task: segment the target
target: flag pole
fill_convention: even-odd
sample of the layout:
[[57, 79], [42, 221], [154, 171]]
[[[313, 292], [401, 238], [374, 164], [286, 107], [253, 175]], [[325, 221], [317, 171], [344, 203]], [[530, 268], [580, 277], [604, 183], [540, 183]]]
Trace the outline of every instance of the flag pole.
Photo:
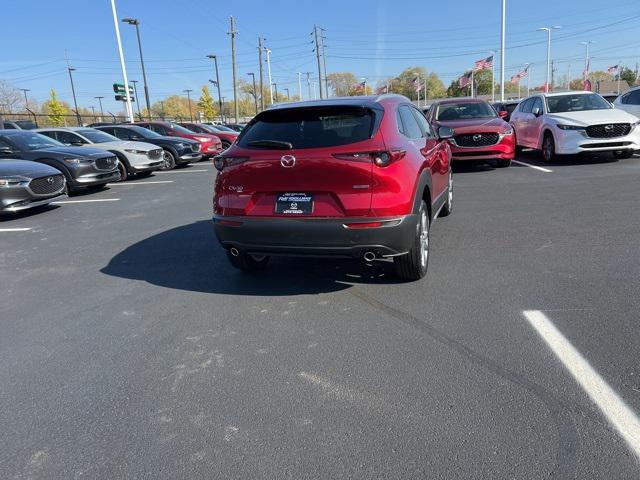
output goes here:
[[619, 62], [618, 67], [618, 83], [617, 94], [620, 95], [621, 85], [621, 78], [622, 64], [623, 63]]

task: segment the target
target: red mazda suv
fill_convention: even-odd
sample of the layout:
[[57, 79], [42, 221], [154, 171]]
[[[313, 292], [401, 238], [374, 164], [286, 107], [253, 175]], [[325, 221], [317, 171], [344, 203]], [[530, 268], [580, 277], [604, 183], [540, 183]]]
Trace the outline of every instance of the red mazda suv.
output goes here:
[[368, 262], [386, 258], [393, 259], [397, 275], [405, 280], [417, 280], [427, 274], [430, 225], [437, 216], [447, 216], [452, 210], [453, 192], [450, 162], [451, 150], [446, 140], [454, 134], [449, 127], [442, 127], [436, 135], [422, 113], [405, 97], [398, 95], [352, 97], [282, 104], [260, 113], [243, 130], [236, 143], [214, 160], [217, 171], [213, 204], [213, 221], [216, 234], [233, 265], [242, 270], [264, 269], [271, 255], [344, 257], [360, 258]]
[[195, 133], [210, 133], [220, 138], [222, 145], [222, 149], [226, 150], [229, 146], [235, 142], [238, 136], [238, 132], [232, 131], [227, 132], [208, 124], [197, 123], [193, 122], [180, 122], [179, 125]]
[[207, 133], [195, 133], [174, 122], [136, 122], [135, 125], [149, 129], [161, 135], [166, 136], [179, 137], [186, 138], [200, 142], [200, 152], [204, 158], [211, 158], [218, 154], [223, 150], [220, 138], [214, 135]]
[[453, 160], [495, 160], [497, 167], [509, 167], [515, 155], [515, 140], [513, 129], [510, 124], [503, 120], [502, 116], [497, 113], [488, 103], [482, 100], [468, 98], [470, 99], [452, 99], [435, 102], [429, 110], [429, 120], [436, 129], [442, 126], [447, 126], [453, 129], [456, 134], [449, 141], [451, 145]]

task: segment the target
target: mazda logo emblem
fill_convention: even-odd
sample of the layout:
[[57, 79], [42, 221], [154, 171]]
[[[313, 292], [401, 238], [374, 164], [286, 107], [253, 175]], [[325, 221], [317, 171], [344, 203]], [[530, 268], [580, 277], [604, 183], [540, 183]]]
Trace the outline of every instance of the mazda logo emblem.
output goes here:
[[474, 142], [479, 142], [481, 140], [482, 136], [481, 134], [475, 134], [474, 136], [473, 134], [473, 138], [472, 136]]
[[47, 179], [47, 183], [51, 185], [52, 184], [54, 183], [54, 178], [52, 177], [48, 177]]
[[285, 155], [281, 157], [280, 162], [283, 168], [291, 168], [295, 166], [296, 160], [295, 156], [291, 155]]
[[614, 129], [614, 125], [607, 125], [603, 128], [607, 131], [610, 131]]

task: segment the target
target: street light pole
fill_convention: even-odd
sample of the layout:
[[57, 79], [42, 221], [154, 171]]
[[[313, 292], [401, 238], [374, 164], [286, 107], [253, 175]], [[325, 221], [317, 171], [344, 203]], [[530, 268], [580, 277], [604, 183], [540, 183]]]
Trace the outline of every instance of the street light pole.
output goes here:
[[137, 105], [137, 110], [140, 122], [141, 120], [142, 122], [142, 118], [140, 109], [140, 105], [137, 92], [137, 88], [136, 84], [139, 82], [136, 80], [131, 80], [134, 86], [134, 89], [135, 101]]
[[[144, 62], [143, 57], [143, 52], [141, 44], [141, 40], [139, 28], [140, 23], [138, 19], [126, 18], [121, 21], [135, 26], [140, 56], [141, 66], [142, 71], [144, 88], [145, 98], [148, 116], [149, 121], [151, 121], [151, 112], [149, 94]], [[138, 106], [138, 112], [141, 119], [140, 112], [139, 103]]]
[[585, 46], [585, 66], [583, 74], [583, 79], [584, 81], [588, 80], [590, 65], [589, 49], [589, 45], [594, 43], [596, 42], [592, 41], [588, 40], [589, 41], [583, 41], [578, 43]]
[[134, 123], [134, 118], [133, 111], [128, 90], [128, 86], [129, 84], [127, 76], [126, 68], [122, 46], [119, 28], [117, 13], [116, 9], [115, 0], [111, 0], [112, 12], [117, 43], [119, 54], [120, 63], [123, 76], [123, 82], [126, 91], [125, 94], [127, 114], [130, 123]]
[[29, 90], [31, 89], [21, 89], [19, 90], [23, 91], [25, 100], [25, 109], [29, 108], [28, 107], [28, 101], [27, 92], [31, 91]]
[[192, 111], [190, 95], [190, 93], [194, 90], [190, 89], [189, 89], [182, 90], [187, 93], [188, 99], [188, 105], [189, 109], [190, 121], [193, 122]]
[[252, 78], [255, 107], [255, 112], [257, 116], [258, 110], [258, 104], [257, 93], [256, 84], [255, 73], [251, 72], [250, 72], [246, 74], [252, 77]]
[[287, 100], [290, 101], [290, 95], [289, 88], [284, 88], [284, 89], [287, 93]]
[[95, 99], [98, 99], [99, 103], [100, 111], [100, 121], [102, 121], [102, 117], [104, 116], [102, 102], [103, 96], [96, 96]]
[[275, 92], [275, 99], [276, 103], [278, 100], [278, 96], [277, 85], [275, 82], [271, 85], [273, 85]]
[[72, 92], [74, 103], [75, 110], [78, 126], [82, 126], [81, 124], [81, 120], [80, 116], [78, 112], [77, 100], [76, 97], [74, 84], [72, 75], [71, 71], [75, 71], [75, 68], [68, 66], [68, 70], [72, 91]]
[[219, 110], [221, 121], [223, 123], [222, 106], [221, 88], [220, 86], [219, 73], [218, 69], [217, 56], [209, 53], [206, 57], [213, 60], [214, 62], [216, 77], [216, 81], [212, 82], [217, 86], [218, 98]]
[[551, 67], [551, 34], [552, 30], [562, 28], [559, 26], [553, 26], [551, 27], [541, 27], [536, 30], [539, 31], [546, 31], [548, 36], [547, 43], [547, 65], [545, 87], [545, 93], [548, 93], [550, 89]]
[[273, 95], [271, 69], [271, 65], [270, 58], [271, 50], [267, 48], [265, 48], [268, 73], [268, 79], [270, 87], [269, 86], [270, 92], [270, 104], [273, 104]]

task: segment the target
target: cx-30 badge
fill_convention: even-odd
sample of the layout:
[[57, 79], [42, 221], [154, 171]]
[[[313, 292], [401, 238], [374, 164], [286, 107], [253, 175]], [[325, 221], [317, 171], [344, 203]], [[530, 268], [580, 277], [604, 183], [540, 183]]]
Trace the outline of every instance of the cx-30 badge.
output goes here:
[[280, 162], [283, 168], [291, 168], [295, 166], [296, 160], [295, 156], [291, 155], [285, 155], [281, 157]]

